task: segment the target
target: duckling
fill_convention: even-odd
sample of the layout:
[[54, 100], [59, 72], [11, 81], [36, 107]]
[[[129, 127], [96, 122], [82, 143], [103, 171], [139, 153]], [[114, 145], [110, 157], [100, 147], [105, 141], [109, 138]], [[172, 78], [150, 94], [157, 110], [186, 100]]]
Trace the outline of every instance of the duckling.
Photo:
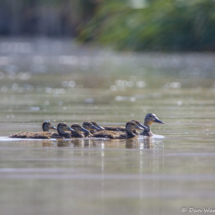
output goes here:
[[82, 127], [89, 131], [90, 132], [84, 132], [85, 137], [89, 136], [91, 134], [95, 133], [95, 130], [98, 131], [101, 129], [95, 125], [96, 123], [95, 122], [85, 121], [82, 125]]
[[68, 131], [75, 132], [75, 130], [71, 128], [64, 122], [63, 123], [59, 123], [57, 127], [58, 134], [53, 135], [52, 138], [60, 139], [67, 138], [71, 138], [71, 134], [65, 131]]
[[[137, 120], [130, 120], [136, 123], [141, 129], [136, 129], [138, 130], [142, 130], [148, 128], [142, 124]], [[135, 133], [137, 135], [139, 135], [139, 133], [135, 130], [132, 132]]]
[[[73, 124], [72, 123], [71, 128], [75, 131], [71, 132], [71, 137], [80, 138], [84, 138], [85, 136], [90, 137], [90, 132], [84, 128], [79, 124], [75, 123], [77, 124]], [[84, 133], [84, 134], [82, 133], [83, 131]]]
[[56, 130], [57, 128], [53, 126], [52, 126], [51, 122], [45, 122], [42, 124], [42, 128], [43, 132], [21, 132], [13, 134], [8, 137], [13, 138], [22, 138], [39, 139], [50, 139], [53, 133], [49, 132], [50, 129]]
[[100, 129], [98, 130], [105, 130], [105, 128], [99, 125], [94, 121], [91, 121], [91, 123], [96, 127]]
[[154, 135], [151, 130], [151, 126], [154, 122], [157, 123], [163, 124], [165, 123], [158, 119], [158, 118], [155, 114], [151, 113], [148, 113], [145, 118], [144, 122], [144, 126], [148, 127], [141, 133], [139, 134], [142, 135], [150, 137]]
[[130, 122], [127, 122], [125, 127], [126, 129], [126, 134], [125, 132], [115, 131], [104, 130], [97, 132], [92, 135], [92, 137], [101, 138], [120, 139], [129, 139], [134, 138], [138, 136], [138, 134], [136, 134], [135, 135], [134, 130], [138, 129], [143, 130], [143, 128], [142, 128], [133, 121], [128, 121]]

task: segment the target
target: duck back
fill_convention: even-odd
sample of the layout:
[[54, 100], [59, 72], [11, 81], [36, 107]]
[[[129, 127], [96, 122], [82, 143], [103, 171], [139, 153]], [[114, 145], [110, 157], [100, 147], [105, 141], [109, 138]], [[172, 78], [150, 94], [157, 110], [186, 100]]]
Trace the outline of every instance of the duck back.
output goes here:
[[102, 138], [117, 139], [127, 139], [127, 134], [125, 132], [117, 131], [111, 131], [101, 130], [103, 131], [99, 131], [93, 134], [92, 137], [98, 138]]
[[105, 126], [105, 128], [104, 126], [105, 130], [112, 131], [121, 131], [125, 132], [126, 130], [126, 128], [122, 126]]
[[50, 139], [52, 135], [52, 132], [19, 132], [21, 133], [16, 133], [9, 136], [11, 138], [18, 138], [33, 139]]

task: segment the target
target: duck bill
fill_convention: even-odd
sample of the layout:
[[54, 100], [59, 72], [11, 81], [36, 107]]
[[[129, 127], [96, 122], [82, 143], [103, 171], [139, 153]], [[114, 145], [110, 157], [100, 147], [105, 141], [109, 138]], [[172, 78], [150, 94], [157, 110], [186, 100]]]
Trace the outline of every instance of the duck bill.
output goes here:
[[162, 124], [163, 124], [165, 123], [160, 120], [156, 118], [154, 122]]
[[143, 130], [145, 128], [139, 127], [141, 126], [136, 125], [136, 128], [139, 130]]
[[57, 128], [53, 126], [49, 129], [57, 130]]
[[92, 128], [97, 130], [101, 130], [95, 126], [92, 125]]
[[69, 127], [68, 126], [68, 130], [74, 132], [75, 132], [75, 130]]
[[100, 130], [104, 130], [106, 129], [98, 125], [98, 127]]
[[[147, 129], [147, 127], [140, 123], [140, 125], [138, 125], [144, 129]], [[141, 128], [141, 130], [142, 130], [142, 129]]]
[[89, 133], [89, 132], [86, 128], [85, 130], [82, 126], [81, 130], [84, 132]]

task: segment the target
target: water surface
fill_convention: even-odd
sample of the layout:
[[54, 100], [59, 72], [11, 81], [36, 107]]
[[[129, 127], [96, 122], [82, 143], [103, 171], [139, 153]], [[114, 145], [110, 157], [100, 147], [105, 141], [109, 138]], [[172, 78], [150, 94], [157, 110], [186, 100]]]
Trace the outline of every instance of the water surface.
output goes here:
[[[63, 43], [49, 42], [66, 48], [56, 53], [49, 54], [42, 42], [36, 46], [34, 42], [22, 49], [21, 54], [18, 49], [11, 51], [14, 45], [7, 41], [3, 43], [5, 49], [0, 51], [0, 81], [1, 85], [0, 126], [0, 214], [21, 215], [54, 214], [100, 214], [150, 214], [154, 215], [167, 214], [182, 214], [182, 208], [196, 208], [215, 207], [215, 140], [215, 98], [213, 67], [211, 55], [201, 58], [197, 55], [180, 56], [176, 55], [169, 56], [154, 55], [118, 55], [112, 56], [99, 50], [83, 49], [75, 47], [72, 52]], [[131, 140], [86, 139], [56, 140], [16, 140], [6, 138], [12, 133], [22, 131], [40, 131], [42, 122], [49, 119], [56, 126], [58, 122], [81, 123], [86, 120], [95, 120], [101, 125], [123, 125], [132, 118], [143, 122], [145, 115], [150, 112], [155, 113], [165, 124], [154, 124], [152, 128], [156, 136], [152, 138], [142, 138]], [[45, 51], [41, 53], [42, 46]], [[125, 61], [129, 61], [125, 67]]]

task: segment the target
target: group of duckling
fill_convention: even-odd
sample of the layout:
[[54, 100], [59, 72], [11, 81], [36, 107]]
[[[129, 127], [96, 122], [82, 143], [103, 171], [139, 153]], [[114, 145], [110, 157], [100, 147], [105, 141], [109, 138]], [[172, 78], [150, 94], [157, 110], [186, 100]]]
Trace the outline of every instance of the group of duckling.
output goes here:
[[[151, 137], [153, 134], [151, 128], [152, 123], [159, 123], [164, 124], [156, 115], [152, 113], [148, 113], [145, 118], [144, 125], [137, 120], [132, 120], [126, 123], [125, 127], [117, 126], [107, 126], [101, 127], [95, 122], [91, 121], [85, 122], [81, 125], [76, 123], [71, 125], [70, 127], [65, 123], [58, 123], [57, 128], [52, 125], [51, 122], [43, 122], [42, 127], [43, 132], [23, 132], [12, 134], [9, 138], [19, 138], [42, 139], [48, 139], [53, 138], [57, 139], [72, 138], [85, 138], [89, 137], [98, 138], [121, 139], [129, 139], [137, 137], [140, 135]], [[57, 130], [57, 132], [50, 132], [49, 129]], [[140, 134], [137, 130], [143, 130]]]

